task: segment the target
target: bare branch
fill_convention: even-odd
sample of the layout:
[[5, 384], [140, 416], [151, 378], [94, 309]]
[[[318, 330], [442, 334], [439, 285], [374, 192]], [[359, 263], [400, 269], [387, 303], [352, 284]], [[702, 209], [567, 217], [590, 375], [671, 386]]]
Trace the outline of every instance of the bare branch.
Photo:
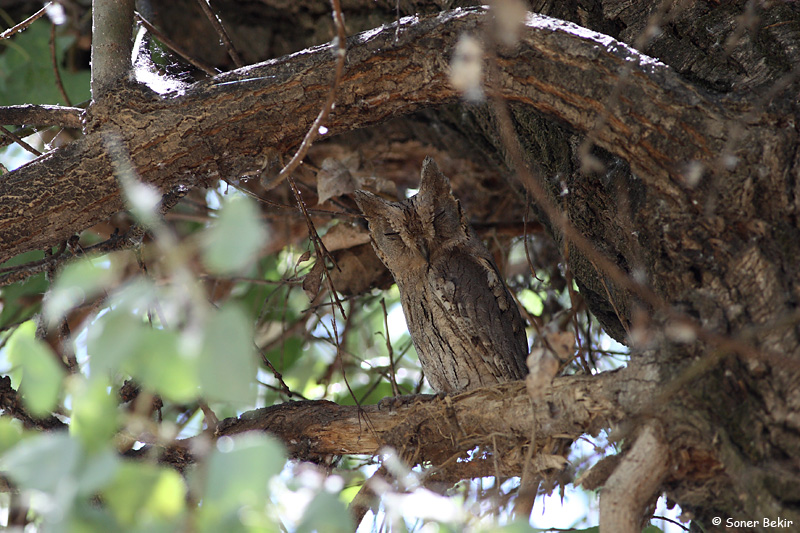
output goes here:
[[15, 34], [26, 29], [35, 21], [45, 14], [52, 2], [49, 2], [38, 11], [20, 23], [0, 33], [0, 40], [8, 39]]
[[134, 0], [92, 0], [92, 9], [91, 86], [93, 99], [98, 99], [120, 82], [126, 80], [131, 68], [131, 56], [133, 44], [132, 37]]
[[21, 138], [13, 133], [7, 130], [3, 127], [0, 127], [0, 134], [18, 144], [23, 148], [35, 156], [41, 156], [43, 152], [41, 152], [26, 142]]
[[[267, 431], [283, 441], [293, 457], [306, 458], [324, 455], [362, 454], [375, 455], [385, 446], [395, 448], [408, 459], [413, 457], [417, 463], [428, 462], [442, 468], [437, 475], [446, 477], [461, 464], [445, 465], [453, 456], [462, 456], [479, 445], [490, 451], [497, 445], [500, 474], [506, 476], [520, 475], [535, 421], [537, 442], [544, 443], [556, 439], [573, 440], [586, 433], [594, 434], [614, 421], [622, 412], [614, 399], [625, 377], [620, 373], [608, 373], [595, 376], [573, 376], [557, 378], [539, 402], [531, 403], [523, 382], [512, 382], [445, 397], [425, 395], [366, 406], [343, 406], [327, 401], [290, 402], [245, 413], [239, 417], [221, 421], [216, 432], [217, 437], [251, 431]], [[496, 475], [493, 459], [473, 465], [473, 476]]]
[[670, 467], [669, 448], [660, 436], [654, 425], [651, 423], [644, 426], [630, 450], [623, 458], [606, 483], [600, 497], [600, 530], [627, 533], [639, 532], [650, 517], [644, 511], [648, 505], [653, 504], [659, 495], [659, 488]]
[[65, 90], [58, 65], [55, 43], [56, 25], [54, 22], [51, 27], [49, 42], [51, 61], [57, 87], [64, 101], [67, 106], [72, 106], [71, 100]]
[[48, 105], [37, 105], [28, 104], [24, 105], [20, 105], [0, 107], [0, 124], [9, 125], [22, 125], [49, 126], [53, 125], [79, 129], [81, 128], [81, 115], [83, 109], [76, 107], [68, 107]]

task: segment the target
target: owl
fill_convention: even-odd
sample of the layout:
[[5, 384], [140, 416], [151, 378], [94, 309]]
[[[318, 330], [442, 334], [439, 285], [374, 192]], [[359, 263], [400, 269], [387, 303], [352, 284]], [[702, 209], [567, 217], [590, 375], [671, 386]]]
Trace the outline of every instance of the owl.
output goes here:
[[400, 292], [404, 314], [426, 378], [436, 392], [449, 393], [524, 378], [526, 372], [527, 340], [524, 323], [490, 253], [471, 227], [452, 193], [449, 181], [439, 170], [432, 158], [428, 157], [423, 163], [418, 194], [399, 203], [387, 201], [369, 192], [356, 191], [354, 198], [369, 223], [372, 244], [378, 256], [392, 274]]

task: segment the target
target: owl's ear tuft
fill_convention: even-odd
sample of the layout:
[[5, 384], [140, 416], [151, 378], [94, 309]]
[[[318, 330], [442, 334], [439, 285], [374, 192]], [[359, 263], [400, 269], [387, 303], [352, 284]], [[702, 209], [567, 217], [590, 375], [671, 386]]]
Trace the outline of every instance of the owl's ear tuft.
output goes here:
[[429, 156], [424, 159], [422, 166], [420, 184], [419, 189], [422, 194], [430, 194], [434, 197], [442, 197], [442, 195], [452, 195], [450, 183], [448, 179], [439, 169], [433, 158]]
[[373, 220], [379, 217], [385, 217], [386, 210], [392, 205], [385, 200], [374, 194], [366, 191], [357, 190], [353, 192], [353, 197], [359, 207], [368, 220]]

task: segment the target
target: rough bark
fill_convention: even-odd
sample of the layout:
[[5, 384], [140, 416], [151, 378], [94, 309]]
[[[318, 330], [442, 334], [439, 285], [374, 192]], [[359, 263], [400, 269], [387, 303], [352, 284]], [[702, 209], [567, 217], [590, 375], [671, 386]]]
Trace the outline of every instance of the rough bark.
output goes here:
[[[386, 448], [396, 449], [411, 465], [429, 463], [437, 468], [432, 479], [453, 482], [466, 474], [455, 458], [463, 458], [477, 447], [487, 454], [483, 460], [471, 462], [465, 477], [479, 477], [492, 475], [511, 476], [519, 475], [535, 433], [537, 472], [558, 471], [564, 466], [564, 458], [552, 456], [559, 442], [571, 442], [584, 433], [594, 434], [622, 417], [625, 409], [616, 400], [623, 390], [631, 399], [653, 386], [651, 382], [628, 379], [624, 372], [606, 373], [600, 379], [584, 376], [558, 378], [538, 403], [531, 403], [522, 381], [481, 388], [450, 396], [418, 396], [389, 399], [377, 405], [357, 406], [342, 406], [326, 401], [291, 402], [246, 413], [239, 417], [223, 420], [215, 431], [217, 437], [256, 430], [268, 432], [282, 440], [294, 458], [315, 461], [326, 455], [360, 454], [373, 456]], [[498, 412], [507, 413], [499, 418]]]

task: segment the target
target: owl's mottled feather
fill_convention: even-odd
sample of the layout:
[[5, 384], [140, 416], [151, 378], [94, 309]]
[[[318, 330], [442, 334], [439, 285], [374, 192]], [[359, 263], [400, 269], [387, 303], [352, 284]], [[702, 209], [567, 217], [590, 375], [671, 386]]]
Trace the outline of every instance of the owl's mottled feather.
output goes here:
[[457, 200], [453, 197], [449, 182], [430, 157], [425, 159], [423, 166], [419, 194], [400, 203], [386, 201], [368, 192], [356, 191], [355, 198], [369, 222], [373, 245], [377, 254], [392, 273], [401, 293], [401, 299], [408, 326], [426, 377], [437, 392], [453, 392], [523, 378], [526, 373], [527, 340], [523, 320], [488, 250], [469, 225]]

